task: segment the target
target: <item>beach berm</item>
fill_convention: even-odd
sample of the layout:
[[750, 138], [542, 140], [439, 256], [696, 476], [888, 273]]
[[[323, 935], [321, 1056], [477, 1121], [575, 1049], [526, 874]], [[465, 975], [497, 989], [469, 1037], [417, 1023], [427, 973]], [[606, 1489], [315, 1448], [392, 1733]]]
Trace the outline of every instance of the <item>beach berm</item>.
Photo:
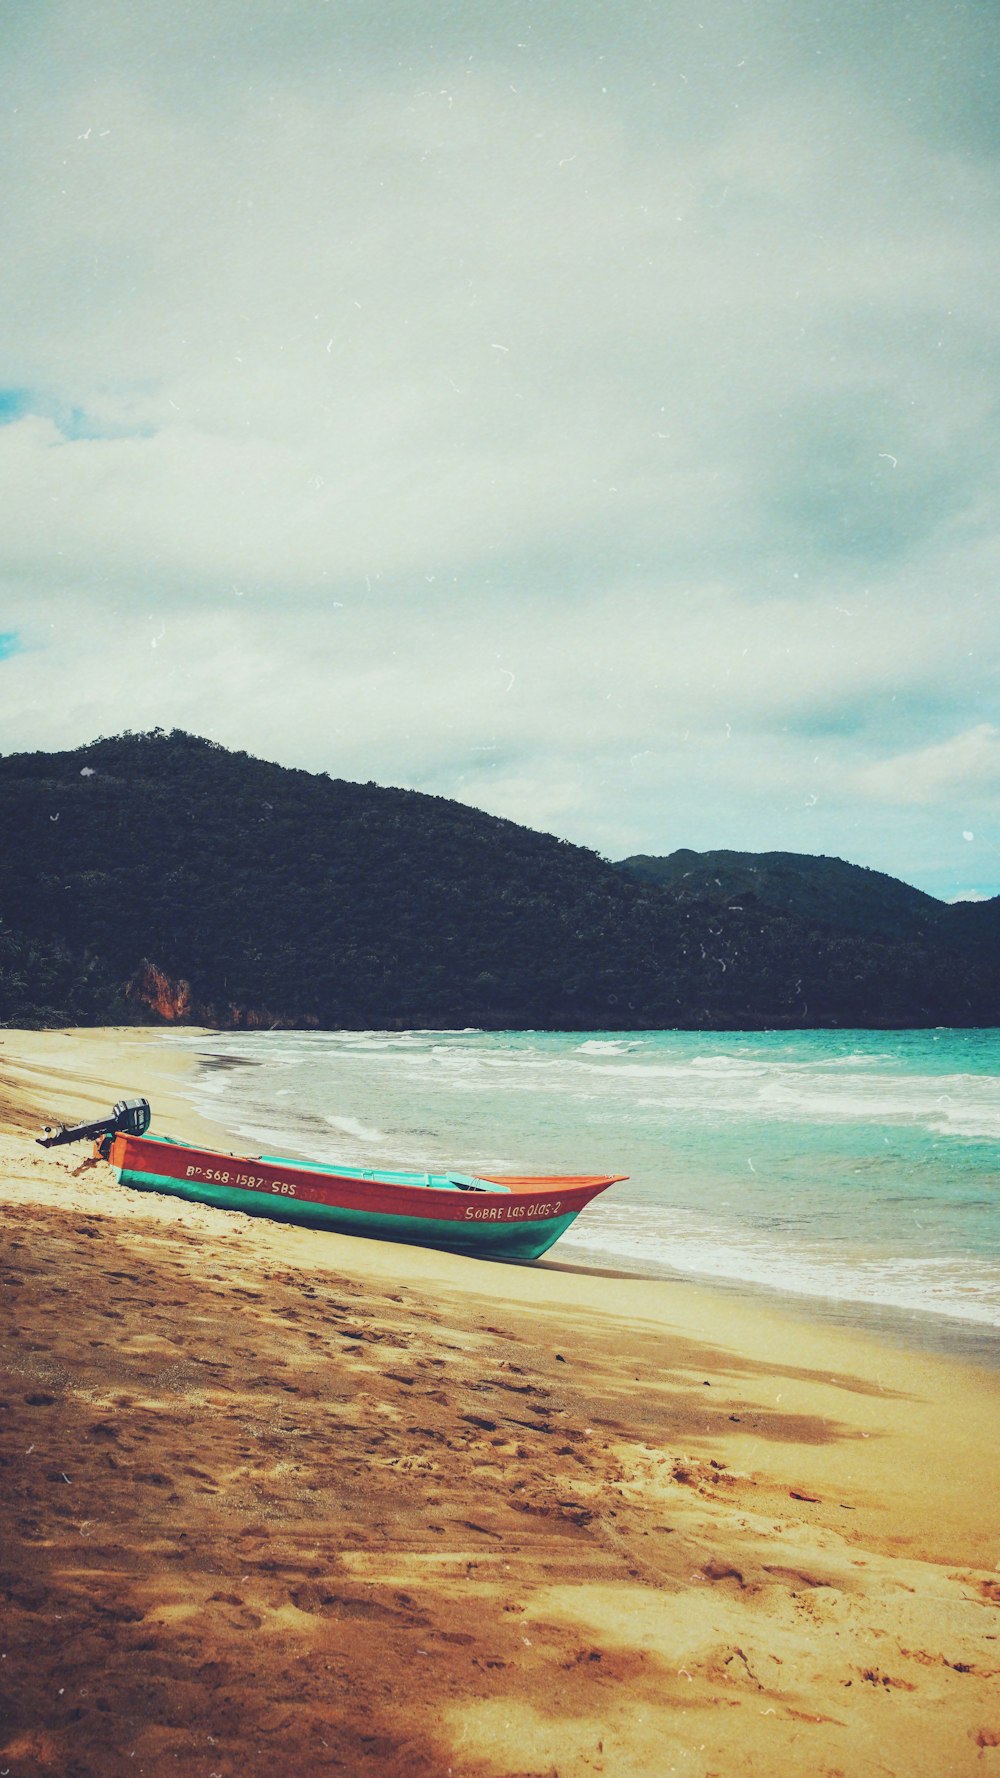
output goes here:
[[949, 1778], [1000, 1771], [1000, 1554], [994, 1455], [1000, 1446], [997, 1372], [931, 1357], [730, 1294], [667, 1281], [600, 1276], [553, 1263], [523, 1268], [290, 1227], [126, 1189], [84, 1148], [44, 1152], [32, 1140], [43, 1122], [98, 1114], [122, 1095], [148, 1094], [161, 1132], [226, 1150], [239, 1144], [194, 1113], [183, 1092], [190, 1053], [151, 1030], [5, 1033], [0, 1042], [0, 1406], [0, 1768], [15, 1778], [264, 1778], [332, 1773], [399, 1778], [800, 1777]]

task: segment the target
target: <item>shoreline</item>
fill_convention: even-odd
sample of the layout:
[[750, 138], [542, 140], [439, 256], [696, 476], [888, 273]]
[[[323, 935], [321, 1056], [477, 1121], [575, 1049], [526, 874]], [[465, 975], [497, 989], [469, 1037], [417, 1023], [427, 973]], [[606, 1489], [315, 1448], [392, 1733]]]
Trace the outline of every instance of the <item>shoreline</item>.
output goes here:
[[791, 1321], [858, 1334], [903, 1352], [940, 1358], [944, 1361], [993, 1372], [1000, 1371], [1000, 1330], [972, 1321], [934, 1311], [907, 1310], [893, 1305], [800, 1292], [733, 1277], [662, 1271], [630, 1271], [622, 1267], [589, 1266], [570, 1261], [563, 1264], [546, 1256], [536, 1262], [536, 1269], [570, 1271], [575, 1275], [619, 1280], [643, 1280], [681, 1292], [690, 1289], [718, 1295], [723, 1301], [733, 1298], [779, 1313]]
[[231, 1142], [184, 1094], [196, 1054], [148, 1028], [0, 1034], [0, 1186], [5, 1224], [2, 1394], [9, 1412], [0, 1529], [8, 1660], [0, 1670], [0, 1762], [19, 1775], [177, 1773], [290, 1771], [422, 1774], [643, 1777], [657, 1771], [800, 1776], [824, 1770], [934, 1777], [1000, 1765], [1000, 1549], [993, 1508], [1000, 1408], [996, 1373], [827, 1324], [734, 1290], [541, 1265], [514, 1267], [306, 1230], [125, 1190], [81, 1148], [43, 1152], [30, 1140], [41, 1121], [91, 1117], [121, 1096], [147, 1092], [173, 1133], [219, 1148]]
[[[641, 1279], [682, 1291], [687, 1288], [718, 1293], [724, 1300], [734, 1296], [813, 1325], [864, 1332], [893, 1346], [995, 1370], [1000, 1368], [1000, 1327], [946, 1311], [796, 1289], [786, 1284], [775, 1285], [750, 1277], [683, 1270], [659, 1262], [648, 1267], [609, 1255], [603, 1260], [598, 1249], [592, 1264], [572, 1238], [561, 1242], [537, 1264], [543, 1269], [567, 1270], [576, 1275], [620, 1280]], [[203, 1074], [266, 1066], [265, 1058], [198, 1053], [198, 1037], [213, 1039], [221, 1035], [214, 1030], [190, 1030], [187, 1042], [178, 1041], [180, 1033], [168, 1032], [168, 1047], [176, 1046]], [[211, 1145], [241, 1152], [255, 1153], [257, 1138], [236, 1134], [222, 1120], [211, 1120], [204, 1095], [193, 1091], [184, 1102], [216, 1131]], [[308, 1160], [305, 1150], [282, 1149]]]

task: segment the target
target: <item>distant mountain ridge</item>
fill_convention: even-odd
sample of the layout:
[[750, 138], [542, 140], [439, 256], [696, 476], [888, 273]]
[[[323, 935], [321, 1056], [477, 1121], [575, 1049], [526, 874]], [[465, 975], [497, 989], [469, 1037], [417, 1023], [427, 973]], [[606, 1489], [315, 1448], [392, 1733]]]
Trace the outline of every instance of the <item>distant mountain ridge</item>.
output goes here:
[[623, 860], [616, 867], [635, 880], [657, 884], [677, 900], [739, 901], [791, 914], [806, 921], [857, 934], [938, 939], [961, 942], [976, 929], [987, 930], [992, 921], [1000, 937], [1000, 897], [981, 904], [948, 904], [884, 873], [831, 857], [783, 852], [750, 853], [724, 849], [699, 852], [681, 848], [662, 858], [639, 854]]
[[613, 865], [590, 851], [443, 798], [284, 768], [179, 731], [109, 737], [70, 751], [0, 757], [0, 1020], [9, 1024], [158, 1020], [235, 1026], [613, 1029], [995, 1025], [1000, 1004], [996, 904], [953, 910], [900, 883], [842, 862], [784, 854], [682, 853]]

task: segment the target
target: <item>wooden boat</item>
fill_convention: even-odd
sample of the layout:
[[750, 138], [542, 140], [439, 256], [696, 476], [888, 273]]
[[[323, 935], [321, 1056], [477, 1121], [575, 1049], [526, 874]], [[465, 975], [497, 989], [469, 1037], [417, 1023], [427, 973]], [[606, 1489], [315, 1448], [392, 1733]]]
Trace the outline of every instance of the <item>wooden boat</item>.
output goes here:
[[591, 1200], [626, 1176], [480, 1176], [454, 1172], [426, 1173], [378, 1168], [360, 1169], [274, 1157], [225, 1154], [150, 1135], [148, 1101], [121, 1101], [108, 1120], [47, 1133], [39, 1140], [44, 1147], [95, 1136], [95, 1152], [117, 1169], [121, 1183], [133, 1189], [167, 1193], [194, 1201], [312, 1227], [505, 1260], [531, 1261], [549, 1249]]

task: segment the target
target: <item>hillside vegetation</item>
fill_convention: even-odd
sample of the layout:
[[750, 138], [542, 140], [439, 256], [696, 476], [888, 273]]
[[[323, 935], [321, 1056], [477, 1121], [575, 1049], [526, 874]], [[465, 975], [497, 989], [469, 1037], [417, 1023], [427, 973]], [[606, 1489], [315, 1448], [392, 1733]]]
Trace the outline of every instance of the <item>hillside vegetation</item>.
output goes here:
[[[811, 899], [775, 890], [777, 865], [764, 882], [693, 867], [650, 878], [649, 859], [615, 867], [589, 851], [441, 798], [281, 768], [181, 732], [103, 738], [75, 751], [0, 758], [0, 1019], [14, 1024], [161, 1018], [235, 1025], [564, 1028], [879, 1026], [995, 1023], [1000, 1000], [995, 918], [951, 924], [953, 911], [905, 886], [832, 860], [796, 860], [801, 875], [815, 865], [824, 883]], [[878, 887], [878, 910], [862, 916], [846, 885], [867, 877]]]
[[978, 935], [1000, 941], [1000, 897], [984, 904], [949, 905], [888, 875], [835, 858], [779, 852], [754, 854], [729, 850], [695, 851], [682, 848], [664, 857], [632, 856], [617, 867], [634, 879], [666, 888], [675, 902], [742, 902], [857, 935], [925, 939], [960, 945]]

